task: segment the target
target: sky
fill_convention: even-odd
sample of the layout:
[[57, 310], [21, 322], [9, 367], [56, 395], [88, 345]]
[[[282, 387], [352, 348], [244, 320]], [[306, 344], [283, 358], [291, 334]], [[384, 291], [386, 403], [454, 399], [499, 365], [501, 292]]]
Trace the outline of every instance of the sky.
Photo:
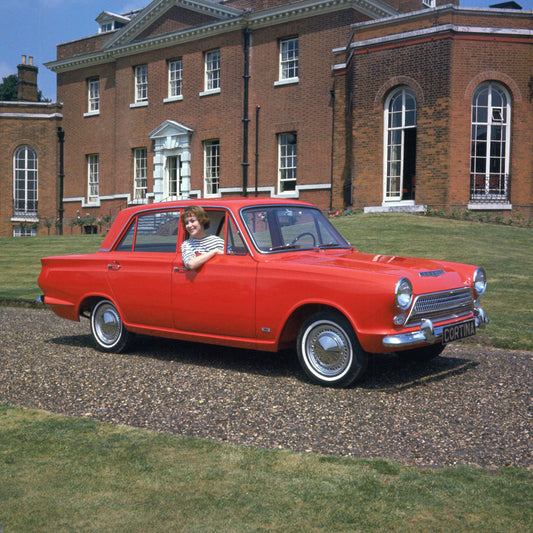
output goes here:
[[[44, 66], [45, 63], [56, 59], [56, 45], [95, 34], [99, 30], [95, 19], [103, 10], [119, 14], [144, 7], [152, 0], [0, 0], [0, 79], [17, 73], [17, 65], [21, 63], [22, 55], [33, 56], [33, 64], [38, 67], [38, 86], [44, 97], [56, 101], [56, 75]], [[462, 7], [485, 7], [505, 0], [459, 0]], [[533, 11], [533, 0], [514, 0], [525, 9]]]

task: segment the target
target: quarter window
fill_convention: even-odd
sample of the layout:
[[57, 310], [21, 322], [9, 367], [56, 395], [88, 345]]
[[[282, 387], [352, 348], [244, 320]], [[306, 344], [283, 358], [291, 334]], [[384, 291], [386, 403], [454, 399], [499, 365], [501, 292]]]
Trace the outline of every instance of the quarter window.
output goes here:
[[205, 196], [215, 196], [219, 194], [220, 172], [220, 144], [218, 139], [203, 142], [204, 144], [204, 174]]
[[38, 201], [38, 161], [37, 152], [29, 146], [22, 146], [17, 148], [14, 154], [14, 215], [37, 215]]
[[478, 87], [474, 93], [472, 101], [471, 152], [471, 171], [470, 175], [471, 187], [471, 200], [484, 202], [497, 201], [495, 202], [509, 201], [510, 118], [511, 108], [509, 95], [502, 86], [489, 82]]
[[88, 188], [88, 203], [98, 203], [99, 199], [99, 154], [91, 154], [87, 156]]
[[297, 132], [283, 133], [278, 135], [278, 189], [280, 193], [293, 193], [296, 189], [297, 157]]
[[135, 76], [135, 103], [143, 103], [148, 101], [148, 66], [146, 65], [135, 66], [134, 74]]
[[134, 200], [142, 200], [146, 199], [147, 193], [147, 148], [136, 148], [134, 151]]

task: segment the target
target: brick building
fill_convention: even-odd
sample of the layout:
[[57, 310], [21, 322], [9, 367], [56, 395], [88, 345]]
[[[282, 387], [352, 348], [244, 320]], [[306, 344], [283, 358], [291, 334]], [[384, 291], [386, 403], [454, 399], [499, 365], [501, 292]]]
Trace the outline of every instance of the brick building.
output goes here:
[[[531, 82], [532, 46], [531, 13], [515, 9], [464, 9], [439, 0], [225, 0], [155, 0], [139, 11], [119, 15], [103, 11], [97, 18], [99, 34], [57, 46], [57, 59], [46, 65], [57, 73], [58, 100], [63, 103], [65, 138], [65, 216], [84, 213], [113, 215], [128, 204], [183, 198], [235, 195], [276, 196], [309, 200], [325, 210], [343, 207], [420, 210], [428, 206], [497, 209], [506, 212], [517, 207], [532, 212], [532, 135]], [[480, 119], [472, 125], [473, 100]], [[488, 112], [492, 119], [484, 124], [481, 115]], [[482, 137], [490, 129], [490, 143]]]
[[22, 56], [22, 63], [18, 65], [18, 87], [17, 101], [0, 101], [0, 236], [15, 236], [34, 235], [48, 232], [47, 224], [55, 231], [55, 220], [58, 215], [58, 188], [57, 184], [59, 164], [58, 130], [61, 126], [62, 110], [59, 104], [38, 102], [37, 78], [38, 70], [33, 64], [32, 57], [26, 63], [26, 56]]
[[533, 17], [531, 12], [495, 8], [486, 10], [461, 8], [449, 5], [429, 10], [403, 14], [383, 20], [354, 24], [352, 37], [347, 45], [333, 51], [339, 60], [334, 68], [336, 102], [334, 175], [342, 178], [334, 181], [333, 196], [366, 211], [423, 210], [429, 207], [450, 210], [490, 211], [504, 215], [511, 213], [533, 218]]

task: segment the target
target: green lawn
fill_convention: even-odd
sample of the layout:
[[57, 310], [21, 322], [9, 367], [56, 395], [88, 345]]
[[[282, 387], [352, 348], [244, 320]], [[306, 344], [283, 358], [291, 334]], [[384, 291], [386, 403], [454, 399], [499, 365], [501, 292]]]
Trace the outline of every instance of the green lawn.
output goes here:
[[[356, 248], [362, 252], [436, 258], [484, 266], [487, 271], [489, 282], [487, 293], [482, 300], [484, 308], [491, 321], [488, 327], [475, 337], [476, 341], [502, 348], [533, 350], [533, 303], [531, 283], [533, 276], [533, 229], [450, 220], [404, 214], [388, 214], [384, 215], [353, 215], [334, 218], [333, 222]], [[40, 256], [90, 252], [98, 249], [103, 237], [99, 235], [66, 235], [31, 238], [0, 238], [0, 300], [20, 299], [32, 301], [41, 294], [36, 281], [40, 270]]]
[[0, 524], [2, 531], [28, 533], [96, 531], [101, 532], [187, 532], [210, 533], [266, 532], [295, 533], [326, 532], [485, 533], [489, 532], [522, 533], [533, 528], [533, 477], [530, 472], [514, 468], [491, 471], [469, 466], [437, 469], [409, 468], [384, 459], [364, 460], [240, 447], [99, 423], [86, 419], [69, 418], [33, 410], [20, 410], [0, 404]]
[[[34, 410], [25, 410], [0, 404], [0, 527], [3, 532], [72, 532], [76, 531], [143, 532], [346, 532], [519, 533], [533, 530], [533, 476], [530, 469], [505, 468], [493, 471], [468, 466], [434, 469], [407, 467], [384, 459], [365, 460], [239, 447], [49, 414]], [[502, 347], [533, 349], [531, 282], [533, 278], [533, 231], [526, 229], [407, 215], [356, 215], [332, 219], [354, 246], [365, 252], [431, 257], [483, 265], [489, 274], [489, 288], [483, 301], [492, 323], [476, 340]], [[70, 236], [15, 239], [0, 238], [0, 301], [33, 300], [40, 292], [36, 282], [42, 256], [96, 251], [103, 236]]]

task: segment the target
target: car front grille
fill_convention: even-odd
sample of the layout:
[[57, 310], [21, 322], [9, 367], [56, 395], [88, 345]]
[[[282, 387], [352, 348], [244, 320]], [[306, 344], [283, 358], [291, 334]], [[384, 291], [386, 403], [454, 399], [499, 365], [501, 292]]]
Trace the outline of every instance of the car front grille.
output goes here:
[[472, 290], [469, 288], [463, 288], [429, 294], [421, 295], [416, 298], [410, 314], [406, 323], [407, 327], [419, 325], [422, 319], [429, 319], [433, 321], [442, 321], [469, 315], [473, 310], [473, 301]]

